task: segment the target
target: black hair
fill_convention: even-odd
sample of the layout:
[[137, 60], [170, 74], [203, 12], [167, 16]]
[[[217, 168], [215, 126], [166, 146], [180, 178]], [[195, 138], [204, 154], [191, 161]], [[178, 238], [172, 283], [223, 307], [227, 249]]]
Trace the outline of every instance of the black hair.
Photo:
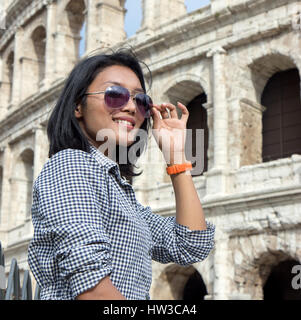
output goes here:
[[[86, 95], [87, 89], [99, 73], [109, 66], [119, 65], [128, 67], [136, 74], [145, 93], [146, 91], [145, 82], [140, 62], [131, 49], [124, 50], [122, 49], [110, 54], [99, 54], [85, 58], [74, 67], [66, 81], [63, 89], [49, 118], [47, 126], [47, 135], [50, 143], [49, 152], [49, 158], [53, 155], [62, 150], [69, 148], [82, 150], [89, 153], [91, 144], [82, 131], [76, 118], [74, 112], [80, 103], [84, 108], [86, 104]], [[135, 164], [129, 163], [119, 165], [121, 175], [129, 179], [133, 176], [139, 176], [142, 172], [134, 173]], [[151, 126], [150, 118], [146, 118], [139, 129], [145, 130], [148, 138]], [[147, 144], [147, 139], [140, 144], [144, 146], [136, 153], [137, 159], [146, 148]], [[117, 144], [116, 149], [116, 161], [118, 164], [119, 148]], [[151, 80], [151, 74], [146, 64], [142, 63], [147, 67]], [[128, 151], [131, 146], [127, 146], [127, 153]], [[133, 144], [140, 142], [136, 141]]]

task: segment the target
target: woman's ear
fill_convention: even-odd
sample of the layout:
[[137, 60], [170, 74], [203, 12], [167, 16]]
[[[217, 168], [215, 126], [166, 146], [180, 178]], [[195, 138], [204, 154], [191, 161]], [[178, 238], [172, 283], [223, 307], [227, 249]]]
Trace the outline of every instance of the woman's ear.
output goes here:
[[75, 110], [75, 117], [77, 118], [81, 118], [83, 116], [82, 113], [82, 109], [81, 105], [78, 105]]

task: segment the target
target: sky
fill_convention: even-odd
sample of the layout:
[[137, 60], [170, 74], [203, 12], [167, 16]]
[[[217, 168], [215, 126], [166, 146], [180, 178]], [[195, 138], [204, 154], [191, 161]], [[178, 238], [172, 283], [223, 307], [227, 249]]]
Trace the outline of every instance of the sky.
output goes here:
[[[125, 30], [127, 34], [127, 37], [132, 37], [139, 28], [141, 24], [142, 17], [141, 0], [126, 0], [125, 7], [127, 10], [125, 17]], [[185, 3], [188, 13], [196, 10], [209, 4], [211, 0], [185, 0]], [[80, 57], [84, 52], [84, 39], [85, 27], [83, 27], [81, 31], [81, 35], [82, 39], [80, 45]]]
[[[125, 18], [125, 30], [127, 34], [128, 37], [132, 36], [139, 28], [141, 24], [142, 17], [141, 0], [126, 0], [125, 5], [126, 10], [127, 8], [127, 12]], [[185, 4], [187, 9], [187, 12], [191, 12], [207, 5], [210, 3], [210, 0], [185, 0]]]

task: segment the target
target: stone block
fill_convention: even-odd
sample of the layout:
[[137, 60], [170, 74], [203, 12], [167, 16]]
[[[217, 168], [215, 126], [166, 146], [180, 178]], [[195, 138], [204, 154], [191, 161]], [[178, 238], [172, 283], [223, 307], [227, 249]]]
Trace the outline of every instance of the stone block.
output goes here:
[[292, 175], [292, 169], [290, 164], [286, 164], [288, 165], [280, 165], [270, 166], [268, 170], [269, 172], [269, 177], [272, 178], [285, 178]]
[[254, 168], [253, 173], [253, 181], [260, 181], [262, 182], [269, 179], [269, 170], [268, 168], [264, 168], [256, 167], [258, 168]]

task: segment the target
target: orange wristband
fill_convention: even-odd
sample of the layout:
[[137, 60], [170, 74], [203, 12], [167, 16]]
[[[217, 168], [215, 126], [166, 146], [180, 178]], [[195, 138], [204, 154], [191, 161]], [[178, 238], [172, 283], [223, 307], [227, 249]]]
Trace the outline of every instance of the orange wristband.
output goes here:
[[192, 165], [189, 161], [189, 163], [177, 164], [167, 167], [166, 166], [166, 171], [168, 175], [176, 174], [187, 170], [190, 169], [192, 169]]

